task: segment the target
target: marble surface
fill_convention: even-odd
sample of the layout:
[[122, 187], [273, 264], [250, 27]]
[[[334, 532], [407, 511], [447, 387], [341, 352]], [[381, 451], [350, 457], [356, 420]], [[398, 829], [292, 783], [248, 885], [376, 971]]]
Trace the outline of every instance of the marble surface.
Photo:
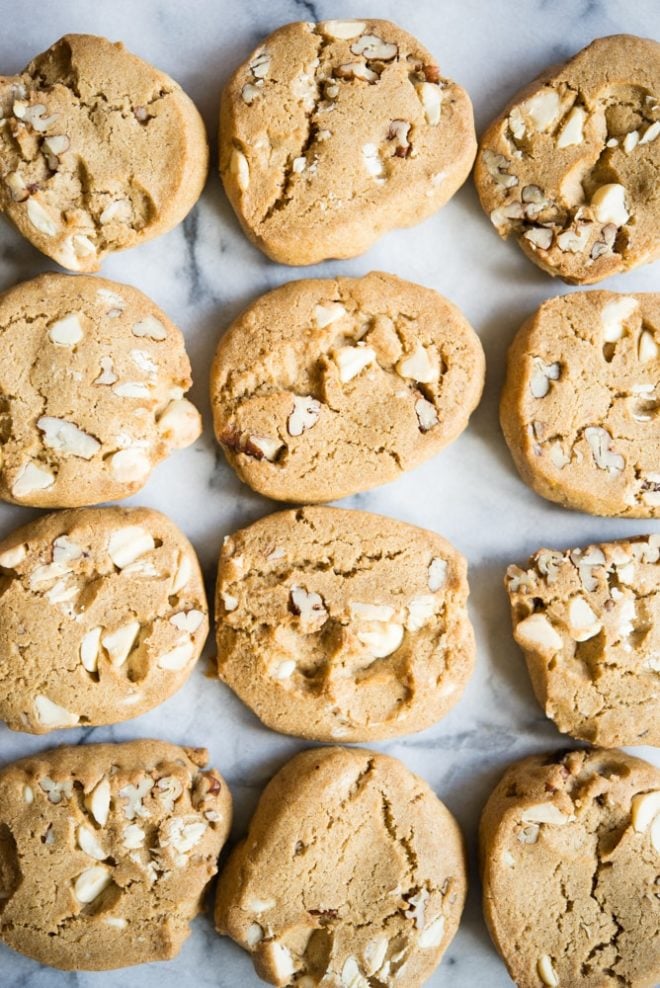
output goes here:
[[[437, 289], [462, 307], [483, 340], [488, 362], [486, 394], [465, 435], [437, 458], [394, 483], [343, 502], [437, 530], [455, 543], [470, 559], [471, 612], [479, 641], [477, 669], [463, 699], [444, 721], [421, 734], [375, 746], [398, 757], [429, 781], [463, 826], [471, 852], [471, 892], [460, 930], [429, 986], [502, 988], [511, 983], [491, 944], [481, 916], [474, 851], [478, 813], [504, 766], [525, 754], [566, 744], [535, 704], [521, 655], [512, 640], [502, 576], [507, 563], [521, 560], [542, 544], [560, 547], [660, 529], [658, 522], [598, 519], [552, 506], [529, 492], [516, 475], [498, 426], [497, 406], [506, 349], [518, 325], [544, 299], [569, 290], [537, 270], [514, 246], [500, 242], [482, 213], [470, 181], [442, 211], [419, 227], [388, 235], [365, 256], [299, 271], [272, 264], [245, 240], [222, 193], [214, 168], [201, 201], [180, 227], [156, 241], [105, 262], [103, 275], [135, 285], [151, 296], [183, 328], [193, 366], [195, 399], [204, 411], [206, 429], [198, 444], [161, 465], [135, 502], [165, 510], [191, 538], [201, 557], [210, 588], [221, 537], [275, 507], [237, 482], [213, 443], [207, 395], [207, 371], [219, 335], [251, 298], [294, 277], [386, 270]], [[123, 40], [129, 48], [174, 76], [200, 106], [214, 141], [219, 88], [231, 70], [269, 31], [289, 20], [376, 16], [397, 20], [436, 53], [443, 72], [465, 85], [473, 100], [481, 129], [515, 90], [547, 65], [564, 59], [594, 37], [623, 31], [649, 36], [660, 33], [658, 0], [630, 0], [626, 4], [591, 0], [445, 0], [336, 2], [231, 0], [187, 2], [168, 0], [116, 0], [108, 4], [71, 0], [31, 5], [0, 0], [0, 65], [3, 73], [13, 73], [65, 32], [91, 32]], [[46, 740], [0, 729], [1, 762], [56, 744], [155, 736], [209, 748], [213, 763], [226, 775], [236, 802], [235, 836], [240, 835], [266, 781], [286, 759], [305, 745], [265, 730], [224, 686], [206, 677], [204, 660], [183, 690], [158, 709], [117, 727], [53, 733]], [[0, 985], [25, 988], [152, 988], [259, 985], [246, 954], [214, 933], [208, 916], [201, 915], [179, 957], [168, 963], [103, 974], [74, 974], [51, 971], [0, 946]], [[0, 290], [53, 267], [4, 222], [0, 228]], [[633, 291], [658, 289], [658, 264], [606, 282], [607, 289]], [[27, 510], [0, 506], [0, 536], [31, 517]], [[636, 749], [644, 757], [655, 758], [651, 749]]]

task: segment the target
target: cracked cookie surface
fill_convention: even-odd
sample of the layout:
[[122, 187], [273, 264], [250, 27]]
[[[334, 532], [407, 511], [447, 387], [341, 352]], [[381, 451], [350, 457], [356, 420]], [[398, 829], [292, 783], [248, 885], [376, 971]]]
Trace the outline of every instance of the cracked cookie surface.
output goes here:
[[3, 658], [0, 679], [0, 717], [14, 730], [42, 733], [65, 727], [113, 723], [132, 718], [160, 704], [184, 684], [201, 652], [208, 633], [208, 611], [201, 572], [193, 547], [170, 520], [149, 508], [79, 509], [46, 515], [18, 529], [0, 542], [0, 653]]
[[463, 431], [480, 398], [484, 379], [484, 356], [478, 337], [458, 308], [433, 290], [375, 271], [363, 278], [312, 279], [288, 283], [256, 300], [232, 325], [219, 344], [211, 374], [211, 397], [216, 435], [232, 468], [254, 489], [274, 499], [311, 503], [332, 500], [388, 482], [437, 453]]
[[660, 257], [660, 196], [657, 179], [660, 157], [660, 43], [626, 34], [598, 39], [559, 68], [553, 66], [519, 93], [482, 136], [476, 161], [475, 182], [483, 207], [502, 238], [513, 236], [530, 259], [548, 273], [577, 284], [589, 284]]
[[501, 423], [507, 443], [523, 480], [542, 496], [570, 508], [604, 516], [660, 517], [660, 295], [653, 293], [629, 295], [596, 291], [572, 294], [546, 301], [519, 331], [509, 351], [506, 380], [501, 401]]
[[420, 731], [440, 719], [459, 700], [474, 665], [474, 635], [467, 613], [468, 584], [465, 560], [448, 542], [432, 532], [370, 513], [322, 507], [283, 512], [265, 518], [225, 539], [219, 566], [216, 609], [219, 676], [273, 729], [310, 739], [361, 741]]
[[182, 334], [153, 302], [134, 288], [95, 277], [48, 274], [16, 286], [0, 296], [0, 497], [13, 503], [43, 507], [74, 507], [123, 498], [141, 489], [154, 466], [173, 450], [191, 445], [201, 432], [201, 419], [195, 407], [183, 397], [192, 382]]
[[532, 756], [510, 767], [488, 800], [481, 819], [480, 840], [484, 912], [494, 942], [518, 988], [555, 988], [559, 986], [652, 988], [660, 978], [660, 880], [657, 875], [660, 850], [660, 771], [650, 764], [617, 751], [593, 750]]
[[464, 182], [473, 163], [476, 147], [471, 103], [465, 91], [441, 74], [433, 56], [412, 36], [386, 20], [289, 23], [269, 36], [231, 78], [222, 93], [220, 121], [220, 173], [228, 196], [248, 237], [270, 257], [283, 263], [300, 265], [361, 254], [390, 229], [417, 224], [444, 205]]
[[170, 230], [182, 220], [200, 196], [209, 167], [205, 127], [195, 105], [172, 79], [116, 44], [92, 35], [67, 35], [33, 60], [20, 76], [0, 78], [0, 205], [31, 244], [71, 271], [95, 271], [106, 254], [136, 245]]
[[0, 939], [16, 950], [47, 965], [69, 970], [105, 970], [175, 957], [190, 931], [189, 923], [200, 910], [204, 889], [217, 870], [217, 859], [230, 829], [232, 802], [227, 785], [215, 770], [206, 768], [206, 749], [183, 748], [161, 741], [145, 740], [125, 743], [61, 747], [13, 763], [0, 770]]
[[560, 730], [595, 744], [607, 746], [648, 744], [660, 747], [660, 534], [559, 552], [541, 548], [524, 567], [510, 566], [505, 581], [511, 603], [514, 637], [523, 650], [538, 701]]
[[456, 932], [465, 900], [467, 879], [463, 841], [456, 821], [430, 788], [396, 759], [361, 749], [324, 748], [304, 752], [287, 763], [270, 782], [260, 800], [245, 840], [234, 850], [219, 880], [216, 907], [216, 928], [250, 952], [258, 975], [274, 985], [302, 988], [352, 988], [363, 985], [420, 987], [432, 973]]

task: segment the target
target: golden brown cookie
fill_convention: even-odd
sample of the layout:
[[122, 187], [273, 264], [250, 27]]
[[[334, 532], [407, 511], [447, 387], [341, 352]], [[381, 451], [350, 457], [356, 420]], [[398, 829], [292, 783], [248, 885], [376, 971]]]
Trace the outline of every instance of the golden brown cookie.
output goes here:
[[100, 508], [59, 512], [39, 517], [0, 541], [0, 716], [12, 729], [42, 734], [56, 728], [113, 723], [135, 717], [161, 703], [179, 689], [189, 677], [208, 634], [208, 612], [201, 571], [193, 548], [173, 523], [162, 514], [146, 508]]
[[561, 731], [605, 747], [642, 744], [660, 746], [660, 534], [559, 552], [541, 548], [528, 562], [525, 569], [510, 565], [505, 583], [510, 596], [514, 637], [524, 652], [536, 696], [548, 717], [553, 719]]
[[20, 284], [0, 296], [0, 498], [19, 504], [43, 507], [74, 507], [123, 498], [139, 490], [146, 482], [153, 467], [175, 449], [193, 444], [202, 429], [198, 410], [184, 396], [192, 382], [182, 334], [152, 301], [132, 287], [93, 277], [48, 274]]
[[282, 512], [265, 518], [225, 539], [220, 559], [216, 608], [219, 675], [264, 722], [277, 731], [318, 740], [366, 741], [418, 731], [436, 722], [459, 700], [474, 664], [475, 643], [467, 612], [468, 585], [465, 559], [444, 539], [432, 532], [366, 512], [321, 507]]
[[289, 264], [312, 264], [327, 258], [346, 258], [361, 254], [390, 229], [417, 224], [443, 206], [467, 178], [476, 150], [472, 107], [465, 90], [442, 76], [434, 58], [416, 39], [391, 22], [379, 20], [287, 24], [268, 37], [233, 75], [222, 92], [220, 122], [220, 171], [225, 190], [248, 237], [273, 260]]
[[211, 374], [211, 397], [216, 435], [233, 469], [254, 489], [274, 499], [310, 503], [332, 500], [385, 483], [429, 458], [460, 435], [482, 394], [485, 360], [479, 339], [458, 308], [434, 291], [376, 271], [362, 278], [313, 279], [291, 282], [259, 298], [233, 324], [219, 344]]
[[161, 741], [119, 743], [57, 748], [10, 764], [0, 771], [0, 940], [14, 949], [45, 964], [68, 970], [106, 970], [175, 957], [189, 933], [191, 919], [199, 912], [205, 887], [217, 870], [217, 858], [230, 830], [232, 802], [226, 783], [214, 769], [206, 769], [206, 749], [184, 748]]
[[303, 752], [287, 763], [271, 781], [262, 796], [245, 840], [235, 849], [219, 881], [216, 906], [216, 927], [250, 952], [258, 975], [271, 984], [298, 988], [401, 985], [407, 988], [420, 988], [431, 975], [457, 931], [466, 893], [466, 863], [461, 833], [454, 818], [426, 784], [395, 759], [361, 749], [324, 748]]
[[118, 44], [93, 35], [67, 35], [33, 60], [19, 76], [0, 78], [0, 205], [30, 243], [71, 271], [95, 271], [106, 254], [136, 245], [170, 230], [182, 220], [200, 196], [208, 170], [208, 151], [204, 124], [194, 104], [174, 81]]
[[533, 756], [511, 765], [491, 795], [481, 816], [480, 839], [484, 913], [492, 938], [518, 988], [599, 988], [624, 984], [628, 988], [653, 988], [660, 980], [660, 906], [658, 868], [660, 849], [660, 769], [621, 752], [595, 749]]
[[660, 294], [653, 293], [626, 295], [594, 290], [547, 300], [519, 331], [509, 351], [506, 380], [501, 401], [501, 424], [520, 475], [540, 495], [568, 507], [603, 516], [660, 517]]
[[599, 38], [563, 65], [552, 67], [518, 93], [482, 136], [475, 166], [475, 182], [483, 207], [501, 237], [514, 236], [525, 253], [542, 269], [575, 284], [589, 284], [660, 257], [660, 202], [657, 177], [660, 162], [660, 46], [656, 41], [627, 35]]

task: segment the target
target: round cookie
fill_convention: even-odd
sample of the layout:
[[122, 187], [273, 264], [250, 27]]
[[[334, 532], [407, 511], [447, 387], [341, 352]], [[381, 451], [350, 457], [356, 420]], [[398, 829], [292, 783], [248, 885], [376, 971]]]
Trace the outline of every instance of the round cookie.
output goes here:
[[250, 952], [258, 975], [273, 985], [319, 986], [398, 985], [419, 988], [432, 973], [456, 933], [466, 894], [466, 862], [461, 833], [454, 818], [426, 784], [395, 759], [361, 749], [324, 748], [303, 752], [287, 763], [270, 782], [260, 800], [245, 840], [235, 849], [219, 879], [215, 916], [218, 932], [229, 935]]
[[480, 398], [484, 379], [484, 355], [478, 338], [460, 310], [433, 290], [376, 271], [364, 277], [291, 282], [257, 299], [232, 325], [219, 344], [211, 374], [211, 397], [216, 435], [231, 466], [250, 487], [272, 499], [308, 503], [330, 501], [388, 482], [429, 458], [460, 435]]
[[598, 515], [628, 517], [660, 517], [660, 293], [626, 295], [593, 290], [547, 300], [521, 328], [509, 350], [506, 381], [502, 395], [500, 413], [503, 432], [521, 477], [540, 495], [567, 507]]
[[208, 150], [204, 123], [191, 100], [171, 78], [125, 50], [122, 44], [91, 35], [67, 35], [34, 59], [20, 75], [0, 79], [0, 206], [32, 245], [71, 271], [95, 271], [106, 254], [138, 245], [171, 229], [183, 219], [200, 196], [208, 171]]
[[657, 173], [660, 166], [660, 43], [626, 34], [597, 39], [565, 64], [550, 68], [516, 95], [481, 137], [474, 176], [481, 203], [501, 237], [513, 236], [528, 257], [544, 270], [573, 284], [590, 284], [660, 257], [660, 199], [657, 192]]
[[152, 301], [132, 287], [88, 276], [73, 278], [64, 275], [48, 274], [20, 284], [0, 296], [0, 498], [14, 503], [44, 507], [77, 507], [125, 497], [143, 488], [153, 467], [174, 449], [189, 446], [201, 433], [201, 420], [197, 409], [182, 396], [191, 385], [190, 368], [182, 334]]
[[220, 173], [228, 197], [248, 237], [271, 258], [281, 263], [301, 265], [362, 254], [388, 230], [415, 225], [441, 208], [465, 181], [477, 152], [472, 107], [465, 90], [441, 75], [434, 58], [414, 37], [384, 19], [287, 24], [270, 35], [232, 76], [222, 92], [220, 119]]
[[206, 768], [206, 749], [184, 748], [161, 741], [149, 741], [62, 747], [20, 760], [0, 770], [0, 940], [16, 950], [47, 965], [68, 970], [106, 970], [175, 957], [190, 932], [190, 922], [200, 910], [204, 890], [217, 869], [217, 859], [230, 829], [232, 803], [228, 787], [216, 770]]
[[226, 538], [220, 558], [216, 600], [218, 675], [273, 730], [317, 740], [367, 741], [419, 731], [439, 720], [459, 700], [474, 665], [474, 636], [467, 612], [468, 583], [466, 561], [449, 543], [434, 533], [370, 513], [322, 507], [275, 513]]
[[596, 749], [531, 756], [511, 766], [490, 796], [481, 819], [480, 836], [484, 913], [492, 938], [518, 988], [600, 987], [625, 984], [628, 988], [652, 988], [660, 979], [660, 900], [658, 896], [658, 856], [660, 852], [660, 769], [621, 752]]
[[608, 747], [640, 744], [660, 746], [660, 677], [660, 534], [598, 545], [562, 552], [542, 548], [532, 556], [524, 569], [511, 565], [505, 580], [511, 603], [514, 637], [524, 652], [535, 693], [547, 716], [553, 719], [560, 730], [587, 741]]
[[12, 729], [41, 734], [57, 728], [114, 723], [135, 717], [163, 702], [184, 684], [201, 652], [208, 633], [208, 611], [201, 572], [192, 545], [165, 515], [149, 509], [101, 508], [52, 513], [23, 526], [0, 542], [0, 653], [2, 657], [0, 716]]

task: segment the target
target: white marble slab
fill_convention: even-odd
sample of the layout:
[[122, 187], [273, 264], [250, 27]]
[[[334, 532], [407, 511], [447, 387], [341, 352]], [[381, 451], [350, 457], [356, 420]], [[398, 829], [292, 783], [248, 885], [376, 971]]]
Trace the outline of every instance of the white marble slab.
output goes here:
[[[207, 399], [207, 371], [218, 337], [249, 299], [294, 277], [386, 270], [437, 289], [461, 306], [481, 336], [488, 359], [487, 391], [466, 435], [437, 458], [391, 485], [344, 502], [438, 530], [467, 554], [471, 568], [471, 609], [480, 644], [476, 672], [461, 703], [443, 722], [421, 734], [376, 746], [397, 756], [427, 779], [463, 824], [472, 859], [471, 892], [461, 928], [429, 986], [503, 988], [511, 983], [488, 938], [481, 916], [474, 852], [478, 813], [504, 765], [528, 753], [567, 744], [534, 703], [522, 656], [513, 643], [502, 578], [506, 563], [523, 559], [540, 544], [559, 547], [660, 529], [659, 523], [600, 519], [556, 508], [528, 491], [516, 474], [498, 427], [497, 408], [506, 348], [523, 319], [544, 299], [569, 290], [540, 272], [513, 246], [500, 242], [482, 213], [470, 181], [444, 210], [417, 228], [388, 235], [364, 257], [298, 271], [272, 264], [244, 240], [213, 171], [200, 203], [182, 226], [161, 239], [105, 262], [103, 275], [133, 284], [152, 296], [185, 331], [196, 380], [193, 396], [205, 411], [206, 431], [199, 443], [159, 467], [145, 490], [131, 501], [165, 510], [197, 545], [210, 585], [222, 536], [273, 508], [237, 482], [213, 443]], [[479, 127], [483, 127], [513, 92], [545, 66], [562, 60], [594, 37], [621, 31], [658, 37], [660, 10], [657, 0], [600, 3], [589, 0], [443, 0], [336, 2], [229, 0], [116, 0], [105, 3], [73, 0], [36, 4], [0, 0], [0, 71], [13, 73], [65, 32], [90, 32], [125, 41], [127, 47], [173, 75], [198, 103], [214, 136], [219, 89], [231, 70], [266, 33], [289, 20], [376, 16], [397, 20], [436, 53], [443, 72], [465, 85], [473, 99]], [[223, 685], [206, 678], [202, 662], [188, 685], [161, 708], [115, 728], [56, 733], [45, 740], [0, 729], [1, 762], [59, 743], [155, 736], [207, 747], [231, 786], [236, 806], [235, 834], [239, 836], [267, 778], [303, 744], [266, 731]], [[70, 974], [48, 970], [0, 946], [0, 987], [10, 988], [197, 988], [259, 985], [248, 958], [228, 940], [217, 937], [207, 916], [200, 916], [178, 959], [168, 963], [103, 974]], [[0, 231], [0, 290], [53, 267], [3, 221]], [[605, 283], [612, 290], [658, 290], [657, 264]], [[28, 510], [0, 506], [0, 536], [30, 517]], [[639, 754], [660, 761], [651, 749], [636, 749]]]

